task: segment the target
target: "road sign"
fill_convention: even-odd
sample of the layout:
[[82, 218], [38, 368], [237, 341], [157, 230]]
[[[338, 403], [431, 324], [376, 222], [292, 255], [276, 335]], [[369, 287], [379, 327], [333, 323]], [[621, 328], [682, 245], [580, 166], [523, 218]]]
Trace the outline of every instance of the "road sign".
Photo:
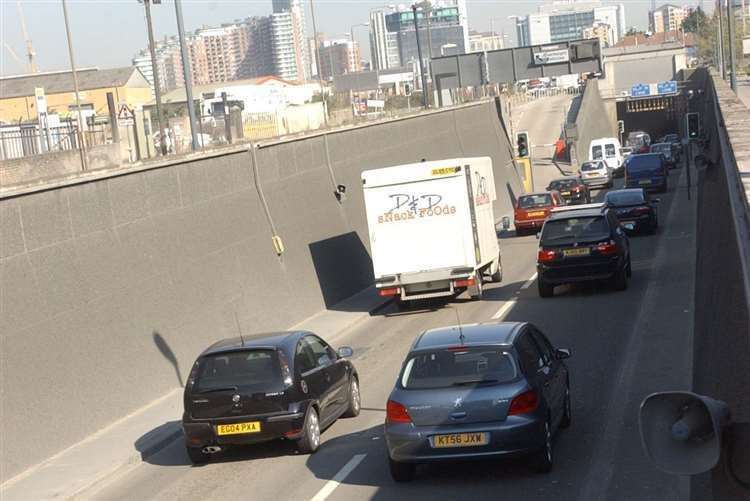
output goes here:
[[35, 90], [35, 97], [37, 112], [37, 114], [47, 114], [47, 103], [44, 88], [38, 87]]
[[534, 53], [534, 61], [536, 65], [540, 65], [560, 63], [567, 62], [570, 60], [570, 54], [568, 48], [564, 49], [554, 50], [545, 51]]
[[631, 97], [645, 97], [651, 94], [650, 86], [647, 84], [636, 84], [631, 87]]
[[128, 119], [132, 119], [133, 117], [133, 112], [126, 106], [128, 105], [123, 104], [120, 108], [118, 114], [118, 119], [123, 120]]
[[661, 82], [657, 84], [657, 90], [658, 94], [673, 94], [677, 93], [677, 81], [667, 81], [665, 82]]

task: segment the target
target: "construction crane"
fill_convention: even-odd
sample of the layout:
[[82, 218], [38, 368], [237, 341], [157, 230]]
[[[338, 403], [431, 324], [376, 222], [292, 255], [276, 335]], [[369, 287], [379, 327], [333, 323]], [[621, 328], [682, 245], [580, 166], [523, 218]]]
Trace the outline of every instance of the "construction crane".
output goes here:
[[35, 59], [36, 54], [33, 48], [32, 42], [28, 34], [25, 19], [20, 0], [17, 0], [17, 7], [19, 14], [21, 25], [23, 37], [25, 41], [26, 47], [26, 53], [28, 60], [28, 64], [30, 72], [35, 74], [38, 70]]
[[24, 67], [25, 63], [24, 62], [16, 53], [9, 44], [5, 43], [5, 47], [10, 54], [13, 58], [19, 65], [20, 67]]

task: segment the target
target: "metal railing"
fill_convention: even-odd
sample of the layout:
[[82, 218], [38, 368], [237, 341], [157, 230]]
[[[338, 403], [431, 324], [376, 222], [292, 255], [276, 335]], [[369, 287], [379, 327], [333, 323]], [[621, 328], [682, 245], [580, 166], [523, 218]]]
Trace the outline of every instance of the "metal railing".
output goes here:
[[[6, 125], [0, 126], [0, 160], [10, 160], [55, 152], [77, 150], [80, 145], [80, 138], [76, 124], [67, 124], [59, 126], [42, 128], [35, 124], [23, 125]], [[95, 126], [83, 131], [83, 137], [87, 147], [91, 147], [106, 144], [108, 136], [105, 126]]]

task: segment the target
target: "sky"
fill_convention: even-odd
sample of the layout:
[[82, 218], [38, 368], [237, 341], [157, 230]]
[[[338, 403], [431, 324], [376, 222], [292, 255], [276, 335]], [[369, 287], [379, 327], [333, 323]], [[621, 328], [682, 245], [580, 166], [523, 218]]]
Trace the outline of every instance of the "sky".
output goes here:
[[[67, 0], [76, 64], [79, 68], [96, 66], [102, 68], [128, 66], [137, 51], [147, 46], [144, 7], [136, 0]], [[60, 70], [70, 68], [62, 7], [62, 0], [21, 0], [28, 32], [32, 42], [40, 71]], [[186, 29], [193, 30], [204, 25], [214, 25], [256, 15], [268, 15], [271, 11], [271, 0], [182, 0]], [[400, 2], [383, 0], [379, 2], [363, 0], [314, 0], [318, 31], [333, 37], [343, 37], [354, 24], [367, 22], [369, 11], [373, 8]], [[467, 0], [467, 6], [470, 29], [489, 32], [491, 21], [496, 32], [503, 30], [515, 39], [514, 21], [507, 19], [511, 15], [524, 15], [536, 11], [542, 0], [517, 1], [505, 0]], [[0, 75], [4, 76], [27, 72], [27, 67], [14, 59], [8, 47], [21, 59], [25, 61], [25, 44], [16, 0], [0, 0]], [[156, 38], [177, 34], [174, 1], [162, 0], [163, 4], [152, 6]], [[645, 29], [651, 0], [622, 0], [618, 2], [605, 0], [603, 4], [624, 3], [627, 25]], [[369, 48], [367, 28], [355, 28], [355, 37], [362, 45], [363, 58], [369, 59]], [[307, 10], [306, 17], [308, 33], [312, 37], [312, 32], [308, 0], [303, 0]], [[696, 5], [698, 0], [684, 0], [673, 2], [679, 4]], [[705, 0], [707, 6], [712, 4], [712, 0]]]

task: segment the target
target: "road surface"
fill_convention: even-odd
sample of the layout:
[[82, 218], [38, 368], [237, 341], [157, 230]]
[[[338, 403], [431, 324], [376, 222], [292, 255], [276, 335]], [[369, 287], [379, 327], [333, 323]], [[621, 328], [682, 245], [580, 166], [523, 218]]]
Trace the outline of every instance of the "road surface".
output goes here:
[[[660, 196], [660, 232], [655, 236], [632, 237], [633, 275], [628, 291], [616, 292], [604, 286], [588, 285], [558, 288], [554, 299], [539, 299], [534, 281], [537, 239], [502, 235], [504, 282], [487, 286], [483, 301], [472, 302], [463, 297], [424, 310], [400, 312], [392, 304], [336, 337], [335, 346], [352, 345], [361, 383], [363, 410], [358, 418], [340, 420], [323, 433], [321, 449], [313, 456], [299, 455], [290, 444], [276, 443], [225, 452], [209, 465], [191, 467], [180, 439], [142, 463], [97, 486], [85, 496], [100, 500], [137, 499], [224, 500], [231, 499], [276, 500], [429, 499], [593, 499], [685, 499], [688, 482], [655, 471], [648, 463], [640, 445], [636, 414], [642, 397], [653, 391], [691, 387], [692, 331], [694, 222], [693, 205], [686, 199], [684, 168], [672, 172], [670, 192]], [[396, 485], [389, 476], [382, 430], [385, 403], [410, 344], [423, 329], [441, 326], [499, 319], [532, 321], [544, 331], [556, 346], [570, 348], [573, 424], [555, 438], [555, 466], [551, 474], [538, 475], [522, 463], [507, 461], [456, 463], [419, 467], [415, 482]], [[534, 174], [538, 183], [545, 183], [560, 173], [548, 164]], [[556, 114], [540, 102], [525, 107], [529, 117], [539, 118], [538, 113]], [[547, 128], [536, 132], [530, 124], [531, 133], [545, 139], [554, 133]]]

